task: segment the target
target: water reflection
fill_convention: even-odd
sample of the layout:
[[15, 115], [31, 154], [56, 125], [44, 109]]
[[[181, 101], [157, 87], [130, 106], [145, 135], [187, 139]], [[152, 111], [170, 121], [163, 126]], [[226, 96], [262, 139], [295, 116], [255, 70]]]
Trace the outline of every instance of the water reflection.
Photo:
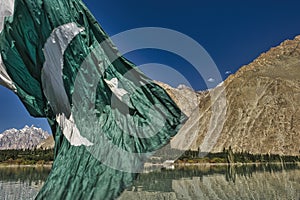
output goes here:
[[[209, 165], [195, 166], [176, 166], [175, 169], [166, 169], [148, 168], [145, 173], [140, 175], [131, 188], [123, 193], [119, 200], [155, 200], [159, 199], [174, 200], [222, 199], [220, 200], [233, 199], [269, 199], [300, 200], [300, 168], [298, 164], [272, 165], [268, 164], [264, 165], [256, 164], [258, 165], [235, 165], [227, 166], [217, 165], [213, 166]], [[0, 168], [0, 200], [33, 199], [44, 183], [50, 171], [50, 168], [39, 168], [28, 167], [24, 168]]]
[[272, 164], [260, 165], [242, 165], [220, 166], [200, 166], [176, 167], [175, 170], [159, 170], [140, 175], [138, 179], [131, 188], [121, 195], [120, 200], [140, 199], [147, 200], [157, 199], [184, 200], [189, 199], [193, 200], [202, 199], [274, 199], [300, 199], [300, 167], [296, 164], [292, 164], [276, 165]]
[[30, 199], [34, 199], [34, 198], [43, 185], [47, 177], [50, 172], [50, 168], [45, 168], [41, 167], [37, 168], [33, 167], [0, 167], [0, 200]]

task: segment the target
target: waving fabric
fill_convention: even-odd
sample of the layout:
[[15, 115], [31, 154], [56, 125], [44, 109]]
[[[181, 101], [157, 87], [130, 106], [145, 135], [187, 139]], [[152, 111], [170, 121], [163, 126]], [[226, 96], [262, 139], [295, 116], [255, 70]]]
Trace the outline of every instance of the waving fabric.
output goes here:
[[0, 47], [1, 51], [0, 68], [0, 83], [16, 93], [32, 116], [48, 118], [55, 140], [55, 160], [49, 177], [36, 199], [116, 199], [124, 189], [130, 185], [142, 168], [145, 161], [154, 152], [168, 143], [171, 137], [175, 135], [186, 118], [164, 90], [149, 79], [131, 63], [119, 54], [117, 50], [90, 12], [80, 0], [17, 0], [13, 1], [1, 0], [0, 15]]

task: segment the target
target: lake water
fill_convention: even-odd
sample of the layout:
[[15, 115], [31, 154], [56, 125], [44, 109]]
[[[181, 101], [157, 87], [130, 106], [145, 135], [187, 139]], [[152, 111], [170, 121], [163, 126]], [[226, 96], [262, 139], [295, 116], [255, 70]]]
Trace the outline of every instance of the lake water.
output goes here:
[[[300, 168], [298, 164], [292, 165], [257, 165], [235, 166], [200, 166], [176, 167], [173, 169], [159, 169], [155, 168], [145, 170], [145, 173], [141, 174], [132, 187], [123, 193], [119, 200], [135, 200], [139, 199], [146, 200], [154, 200], [158, 199], [173, 200], [177, 199], [181, 200], [216, 199], [224, 200], [225, 199], [235, 199], [294, 200], [300, 200]], [[0, 200], [29, 199], [34, 199], [34, 197], [42, 186], [50, 171], [50, 168], [35, 168], [28, 167], [24, 168], [0, 168]]]
[[8, 168], [4, 167], [0, 167], [0, 200], [23, 200], [34, 199], [35, 195], [36, 195], [43, 185], [47, 177], [50, 172], [50, 167], [46, 168], [38, 167], [40, 168], [30, 167], [10, 167]]

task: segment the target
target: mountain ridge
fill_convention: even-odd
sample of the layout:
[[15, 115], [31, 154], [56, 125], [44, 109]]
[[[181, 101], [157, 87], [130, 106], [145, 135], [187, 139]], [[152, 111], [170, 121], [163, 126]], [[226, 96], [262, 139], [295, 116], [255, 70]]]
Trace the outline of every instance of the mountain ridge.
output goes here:
[[[203, 144], [210, 147], [209, 151], [214, 152], [221, 152], [224, 148], [228, 149], [230, 147], [233, 151], [240, 152], [245, 151], [255, 154], [264, 154], [299, 155], [300, 151], [300, 100], [300, 35], [291, 40], [286, 40], [279, 45], [262, 54], [251, 63], [242, 67], [234, 74], [228, 77], [221, 86], [215, 88], [209, 91], [209, 94], [203, 96], [199, 100], [199, 104], [177, 136], [172, 140], [171, 145], [183, 147], [189, 146], [193, 150], [202, 150]], [[187, 138], [196, 137], [190, 146]], [[216, 98], [210, 98], [213, 94]], [[221, 107], [224, 102], [226, 106]], [[213, 120], [213, 126], [210, 126]], [[222, 95], [226, 97], [222, 99]]]
[[[211, 152], [220, 152], [224, 149], [231, 149], [236, 152], [248, 152], [254, 154], [263, 154], [300, 155], [300, 149], [300, 48], [300, 35], [291, 40], [286, 40], [279, 45], [262, 54], [252, 62], [247, 65], [241, 67], [236, 73], [229, 76], [224, 82], [213, 89], [204, 91], [197, 92], [186, 86], [181, 86], [175, 89], [164, 83], [156, 81], [157, 84], [164, 88], [179, 107], [190, 118], [171, 142], [171, 146], [184, 150], [208, 150]], [[38, 146], [44, 148], [54, 145], [53, 137], [49, 137], [46, 141], [42, 141]]]
[[33, 126], [29, 127], [30, 126], [25, 126], [25, 127], [19, 130], [18, 130], [14, 128], [4, 131], [0, 136], [0, 150], [9, 150], [13, 149], [17, 150], [24, 149], [33, 149], [42, 141], [49, 137], [49, 133], [45, 131], [40, 128], [37, 128]]

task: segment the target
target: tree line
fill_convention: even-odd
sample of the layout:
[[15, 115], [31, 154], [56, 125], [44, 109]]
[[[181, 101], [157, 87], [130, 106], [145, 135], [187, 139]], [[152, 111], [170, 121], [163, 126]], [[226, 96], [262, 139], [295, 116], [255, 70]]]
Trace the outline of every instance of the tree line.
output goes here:
[[279, 155], [277, 154], [252, 154], [248, 152], [233, 152], [230, 146], [228, 150], [224, 148], [222, 152], [216, 153], [208, 153], [197, 151], [188, 151], [184, 152], [182, 156], [175, 162], [180, 163], [232, 163], [278, 163], [287, 162], [291, 163], [300, 162], [300, 156]]
[[37, 165], [51, 164], [53, 161], [54, 156], [53, 151], [53, 149], [46, 150], [38, 149], [29, 150], [31, 149], [26, 149], [24, 150], [0, 150], [0, 163], [4, 164], [15, 165], [32, 165], [39, 164]]

